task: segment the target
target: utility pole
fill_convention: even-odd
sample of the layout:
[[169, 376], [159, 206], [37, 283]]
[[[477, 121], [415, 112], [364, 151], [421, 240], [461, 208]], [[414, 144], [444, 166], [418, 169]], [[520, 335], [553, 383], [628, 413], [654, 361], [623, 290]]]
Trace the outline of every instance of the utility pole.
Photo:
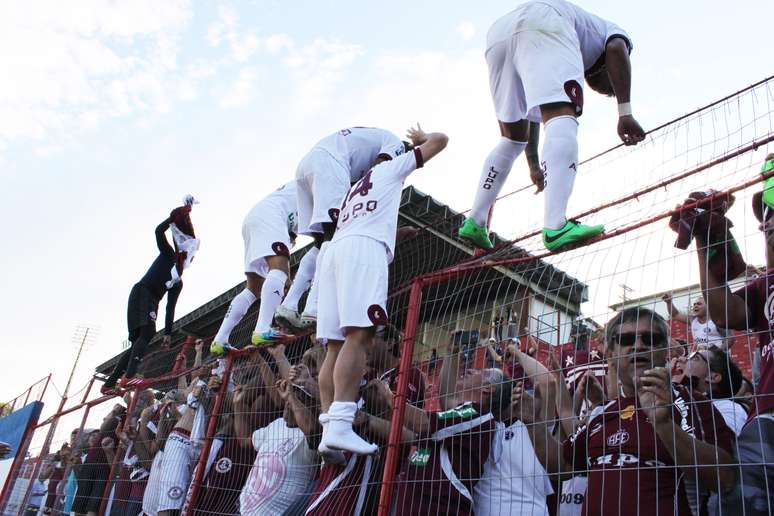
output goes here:
[[627, 294], [628, 294], [634, 291], [634, 289], [623, 283], [618, 285], [622, 289], [622, 293], [619, 297], [622, 299], [623, 307], [624, 309], [627, 302]]

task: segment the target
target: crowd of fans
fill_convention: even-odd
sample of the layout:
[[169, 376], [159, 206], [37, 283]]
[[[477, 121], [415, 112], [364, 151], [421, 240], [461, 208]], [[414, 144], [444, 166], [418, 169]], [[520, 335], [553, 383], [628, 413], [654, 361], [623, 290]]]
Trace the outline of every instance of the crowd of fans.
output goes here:
[[[538, 361], [535, 339], [480, 339], [482, 368], [476, 368], [460, 338], [451, 335], [435, 366], [409, 369], [406, 408], [393, 504], [398, 514], [503, 514], [624, 514], [634, 507], [657, 514], [719, 514], [739, 482], [735, 442], [753, 407], [742, 373], [726, 351], [715, 345], [684, 345], [671, 339], [667, 322], [651, 310], [636, 308], [617, 313], [605, 328], [600, 346]], [[238, 360], [233, 371], [193, 512], [199, 514], [287, 515], [376, 514], [378, 504], [399, 361], [400, 333], [390, 325], [377, 334], [363, 378], [355, 428], [360, 436], [381, 445], [380, 453], [369, 457], [342, 452], [321, 458], [317, 451], [320, 436], [318, 372], [325, 350], [317, 343], [290, 361], [282, 344]], [[78, 431], [45, 464], [27, 509], [34, 515], [39, 504], [44, 514], [97, 514], [107, 492], [106, 514], [126, 516], [174, 516], [187, 508], [214, 398], [222, 383], [222, 369], [216, 362], [202, 367], [202, 342], [198, 342], [190, 382], [183, 375], [177, 388], [164, 393], [141, 390], [131, 415], [118, 403], [98, 429]], [[106, 489], [113, 460], [118, 462], [110, 489]]]

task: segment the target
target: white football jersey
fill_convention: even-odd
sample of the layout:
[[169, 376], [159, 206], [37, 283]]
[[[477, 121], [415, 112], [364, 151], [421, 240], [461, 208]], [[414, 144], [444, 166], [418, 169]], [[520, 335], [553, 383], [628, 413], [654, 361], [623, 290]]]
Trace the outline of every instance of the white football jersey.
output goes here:
[[354, 235], [370, 237], [383, 243], [387, 249], [389, 262], [393, 260], [398, 214], [403, 184], [410, 173], [424, 165], [420, 149], [414, 149], [414, 151], [378, 165], [366, 173], [349, 191], [345, 197], [340, 211], [337, 228], [332, 241]]
[[358, 181], [369, 170], [373, 167], [378, 156], [384, 154], [392, 159], [404, 153], [404, 147], [402, 141], [394, 134], [384, 129], [367, 127], [351, 127], [339, 131], [322, 139], [314, 146], [324, 150], [330, 154], [343, 166], [350, 172], [350, 182]]
[[708, 347], [712, 345], [721, 345], [726, 335], [726, 331], [721, 331], [711, 319], [706, 319], [706, 323], [701, 323], [697, 317], [693, 317], [691, 321], [691, 332], [696, 345], [702, 347]]
[[554, 493], [547, 474], [535, 453], [527, 427], [519, 420], [507, 427], [501, 422], [497, 422], [496, 430], [488, 459], [485, 464], [482, 477], [474, 488], [475, 512], [477, 516], [503, 516], [513, 514], [528, 514], [532, 516], [548, 516], [546, 497]]
[[630, 39], [626, 32], [617, 25], [585, 10], [580, 7], [565, 0], [535, 0], [521, 5], [516, 9], [497, 20], [491, 27], [487, 36], [488, 46], [510, 38], [513, 34], [527, 30], [540, 30], [540, 27], [535, 27], [529, 17], [524, 16], [525, 10], [529, 8], [530, 4], [537, 3], [548, 5], [555, 9], [563, 18], [567, 19], [574, 28], [577, 35], [583, 60], [584, 70], [588, 71], [604, 53], [607, 42], [614, 36], [619, 36], [626, 40], [630, 53], [633, 47]]
[[257, 453], [254, 463], [240, 495], [240, 514], [244, 516], [269, 516], [283, 513], [301, 496], [308, 492], [309, 486], [317, 470], [317, 451], [310, 448], [301, 429], [288, 427], [283, 418], [278, 418], [267, 426], [255, 431], [252, 436], [253, 446]]
[[253, 218], [266, 219], [268, 212], [276, 213], [281, 213], [287, 225], [287, 230], [289, 234], [298, 234], [297, 198], [296, 194], [297, 188], [296, 181], [292, 180], [270, 194], [259, 202], [250, 210], [245, 218], [246, 221]]

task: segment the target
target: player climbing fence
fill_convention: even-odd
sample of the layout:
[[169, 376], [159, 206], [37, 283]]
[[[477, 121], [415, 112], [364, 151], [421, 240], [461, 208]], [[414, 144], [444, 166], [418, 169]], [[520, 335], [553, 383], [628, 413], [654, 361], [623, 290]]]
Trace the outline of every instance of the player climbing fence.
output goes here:
[[[588, 245], [557, 254], [545, 253], [536, 229], [543, 221], [526, 186], [500, 197], [492, 216], [499, 235], [491, 252], [478, 255], [455, 235], [463, 215], [411, 186], [404, 191], [399, 222], [420, 228], [418, 235], [398, 246], [391, 270], [389, 307], [392, 327], [378, 334], [361, 390], [362, 402], [355, 424], [359, 434], [381, 445], [376, 456], [333, 455], [321, 466], [316, 450], [319, 439], [317, 376], [325, 351], [306, 337], [269, 350], [247, 348], [228, 353], [218, 364], [204, 356], [205, 368], [191, 366], [195, 339], [187, 337], [169, 374], [156, 375], [127, 390], [126, 410], [105, 411], [113, 396], [90, 398], [91, 384], [78, 405], [60, 408], [38, 427], [39, 434], [65, 420], [81, 417], [68, 447], [50, 432], [19, 474], [31, 479], [17, 514], [26, 510], [42, 472], [50, 484], [43, 511], [109, 514], [179, 512], [190, 514], [391, 514], [464, 514], [543, 513], [580, 514], [583, 506], [590, 513], [664, 512], [662, 502], [685, 509], [739, 505], [738, 488], [752, 487], [742, 463], [750, 463], [747, 415], [769, 411], [770, 345], [760, 321], [766, 302], [752, 301], [765, 283], [765, 241], [750, 202], [772, 170], [760, 171], [774, 145], [774, 78], [768, 78], [650, 131], [640, 146], [616, 146], [581, 163], [571, 210], [588, 223], [605, 223], [608, 231]], [[688, 299], [700, 296], [703, 277], [710, 317], [729, 324], [737, 322], [730, 307], [720, 310], [714, 293], [751, 285], [740, 298], [750, 312], [722, 348], [698, 348], [685, 324], [669, 318], [660, 293], [675, 291], [675, 302], [684, 312]], [[685, 224], [707, 250], [674, 247], [678, 229]], [[254, 309], [232, 335], [235, 341], [247, 341], [256, 316]], [[668, 400], [654, 401], [663, 373], [676, 382]], [[114, 444], [88, 441], [97, 425]], [[665, 403], [670, 408], [675, 427], [662, 427]], [[739, 249], [751, 266], [734, 268]], [[67, 492], [73, 483], [90, 488], [88, 494]], [[754, 422], [760, 442], [766, 440], [765, 427]], [[764, 343], [764, 356], [756, 356], [757, 343]], [[89, 472], [105, 475], [101, 485]]]

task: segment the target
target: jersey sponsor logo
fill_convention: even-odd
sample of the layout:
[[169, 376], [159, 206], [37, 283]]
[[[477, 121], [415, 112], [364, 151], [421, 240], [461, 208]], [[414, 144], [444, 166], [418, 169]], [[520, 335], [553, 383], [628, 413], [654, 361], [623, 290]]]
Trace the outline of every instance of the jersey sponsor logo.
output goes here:
[[431, 453], [429, 449], [423, 448], [417, 448], [410, 454], [409, 461], [410, 465], [418, 467], [422, 467], [426, 466], [429, 462], [430, 457]]
[[438, 419], [442, 420], [453, 419], [451, 418], [469, 419], [479, 415], [475, 408], [471, 405], [464, 405], [464, 406], [444, 411], [438, 413]]
[[184, 492], [182, 488], [177, 486], [174, 486], [169, 489], [167, 494], [169, 498], [175, 500], [179, 499], [183, 496]]
[[272, 250], [276, 256], [280, 256], [289, 257], [290, 253], [288, 248], [286, 244], [282, 242], [274, 242], [271, 246]]
[[385, 325], [389, 322], [387, 314], [385, 310], [379, 305], [374, 304], [368, 307], [367, 312], [369, 319], [375, 326]]
[[223, 457], [216, 462], [215, 468], [218, 473], [224, 474], [229, 472], [232, 468], [233, 462], [229, 457]]
[[625, 444], [629, 441], [630, 435], [625, 429], [621, 429], [616, 432], [608, 437], [607, 442], [608, 446], [621, 446]]
[[570, 102], [578, 108], [582, 108], [584, 100], [583, 99], [583, 91], [581, 86], [578, 82], [574, 80], [564, 82], [564, 89], [566, 94], [570, 100]]
[[647, 467], [663, 467], [668, 465], [655, 459], [640, 460], [638, 456], [632, 454], [622, 453], [613, 453], [611, 454], [606, 454], [595, 458], [591, 457], [589, 459], [589, 466], [599, 465], [619, 467], [624, 467], [641, 464]]

